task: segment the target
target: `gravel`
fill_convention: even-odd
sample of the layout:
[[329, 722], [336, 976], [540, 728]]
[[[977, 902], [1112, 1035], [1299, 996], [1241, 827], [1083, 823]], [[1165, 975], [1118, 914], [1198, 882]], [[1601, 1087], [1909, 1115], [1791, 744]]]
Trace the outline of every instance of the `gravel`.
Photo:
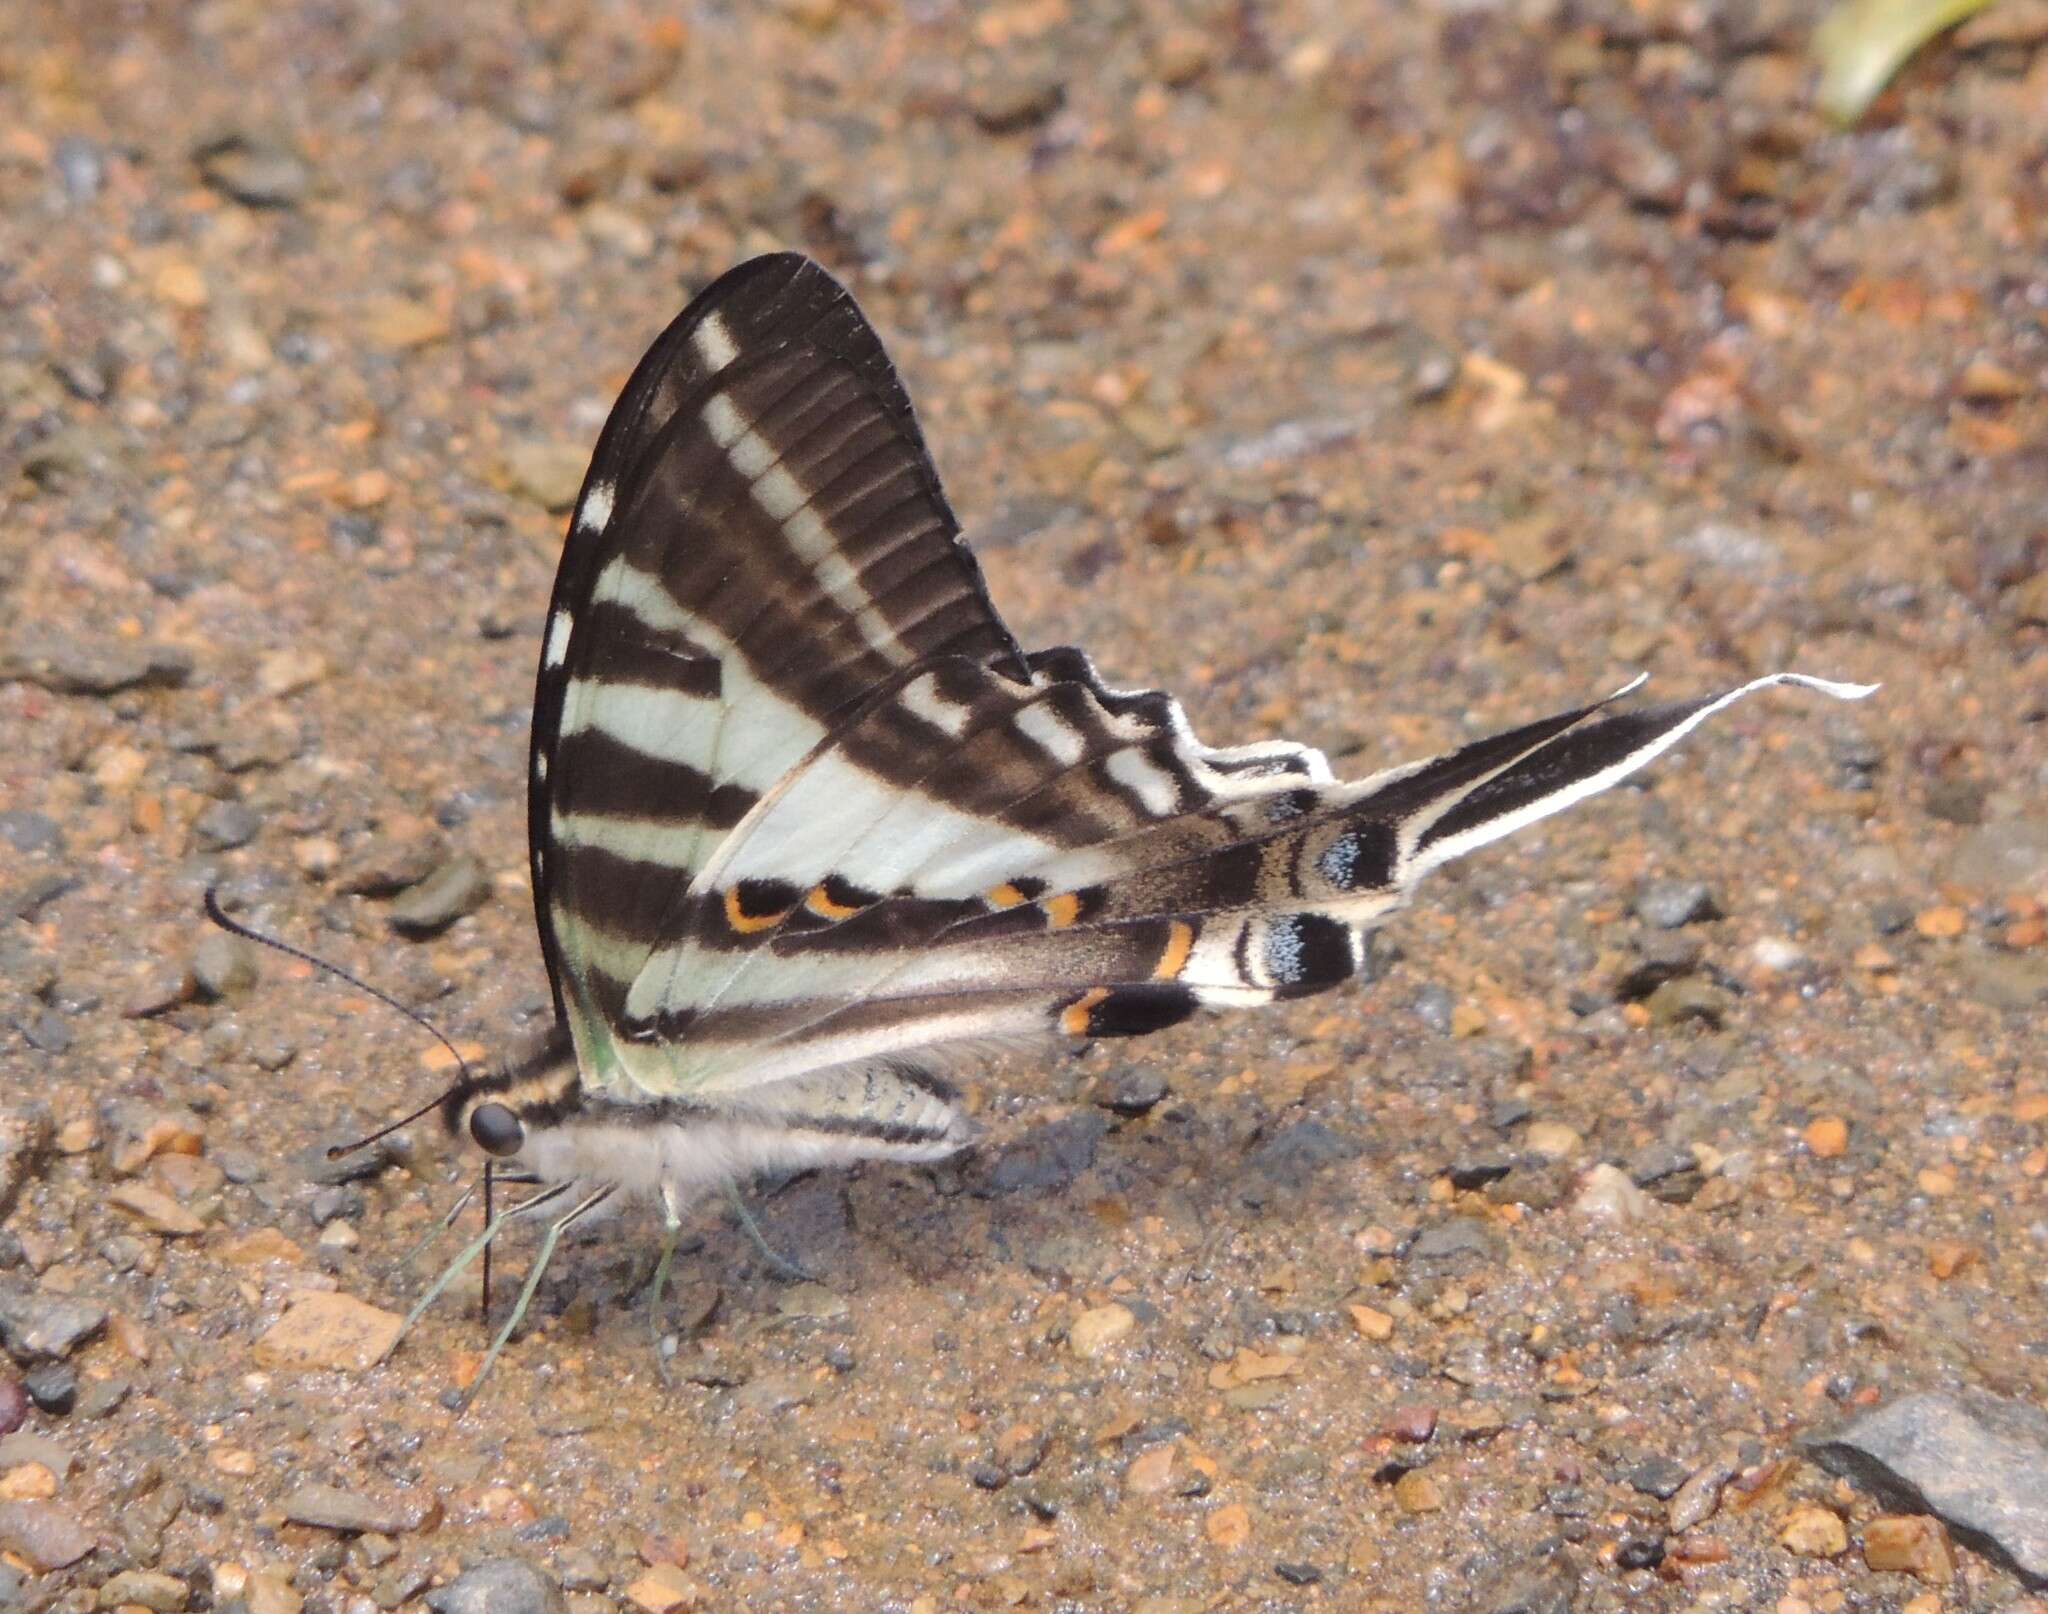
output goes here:
[[1815, 1460], [1904, 1511], [1936, 1514], [1966, 1544], [2009, 1569], [2034, 1590], [2048, 1588], [2048, 1420], [2048, 1410], [1975, 1391], [1959, 1395], [1929, 1393], [1902, 1398], [1805, 1445]]
[[[2048, 492], [2037, 248], [2040, 30], [2019, 0], [1986, 8], [2001, 42], [1931, 41], [1863, 132], [1832, 133], [1812, 108], [1806, 8], [1419, 5], [763, 7], [375, 8], [36, 8], [0, 97], [0, 255], [13, 314], [1, 343], [0, 1116], [49, 1105], [50, 1143], [0, 1155], [0, 1387], [53, 1360], [77, 1374], [74, 1410], [20, 1416], [74, 1458], [51, 1496], [6, 1496], [43, 1562], [67, 1528], [81, 1556], [22, 1595], [79, 1614], [124, 1570], [175, 1577], [194, 1606], [274, 1614], [390, 1609], [512, 1552], [596, 1606], [858, 1608], [1573, 1607], [2013, 1605], [2027, 1590], [1986, 1545], [1798, 1459], [1797, 1434], [1929, 1390], [2048, 1406], [2041, 1272], [2048, 879], [2040, 849]], [[691, 1208], [671, 1279], [669, 1376], [642, 1306], [658, 1230], [643, 1204], [570, 1234], [469, 1409], [453, 1414], [490, 1339], [472, 1266], [380, 1365], [365, 1360], [482, 1221], [477, 1203], [407, 1266], [479, 1165], [430, 1115], [348, 1162], [316, 1153], [432, 1101], [458, 1074], [418, 1028], [273, 955], [252, 987], [195, 960], [201, 890], [420, 1008], [487, 1074], [544, 1028], [553, 992], [533, 932], [522, 787], [537, 638], [583, 457], [644, 345], [713, 274], [777, 244], [829, 261], [886, 336], [994, 599], [1024, 646], [1085, 645], [1114, 687], [1171, 689], [1212, 744], [1299, 737], [1354, 779], [1655, 675], [1637, 702], [1684, 701], [1784, 665], [1885, 685], [1852, 711], [1776, 690], [1717, 718], [1633, 782], [1433, 874], [1385, 927], [1360, 984], [1093, 1050], [968, 1050], [943, 1062], [985, 1142], [963, 1161], [821, 1173], [749, 1199], [842, 1311], [762, 1262], [718, 1194]], [[281, 1501], [308, 1485], [439, 1503], [439, 1523], [398, 1537], [287, 1521]], [[490, 1315], [502, 1324], [538, 1231], [514, 1225], [496, 1245]], [[1846, 1550], [1802, 1558], [1780, 1525], [1808, 1504], [1836, 1515]], [[1416, 1407], [1437, 1412], [1426, 1445], [1383, 1433]], [[1633, 1222], [1578, 1215], [1588, 1185]]]

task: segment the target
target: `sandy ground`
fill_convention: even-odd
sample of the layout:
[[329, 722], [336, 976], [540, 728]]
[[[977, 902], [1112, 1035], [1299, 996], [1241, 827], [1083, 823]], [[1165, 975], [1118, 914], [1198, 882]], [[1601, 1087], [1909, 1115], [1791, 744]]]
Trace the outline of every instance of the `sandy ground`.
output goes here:
[[[1805, 1438], [1924, 1390], [2048, 1407], [2048, 928], [2048, 12], [2009, 0], [1913, 68], [1854, 135], [1807, 111], [1809, 7], [1787, 4], [1017, 4], [453, 5], [15, 4], [0, 49], [0, 889], [0, 1333], [1, 1606], [370, 1614], [507, 1557], [544, 1571], [436, 1595], [453, 1614], [705, 1609], [1913, 1610], [2039, 1609], [2012, 1568], [1805, 1456]], [[524, 874], [523, 753], [538, 624], [581, 460], [631, 362], [690, 292], [742, 255], [789, 244], [845, 275], [893, 346], [999, 601], [1026, 642], [1085, 643], [1114, 678], [1174, 687], [1213, 741], [1295, 734], [1360, 773], [1651, 675], [1673, 697], [1786, 666], [1886, 684], [1860, 708], [1779, 693], [1742, 706], [1647, 778], [1443, 877], [1386, 933], [1369, 983], [1300, 1005], [966, 1073], [988, 1144], [962, 1164], [770, 1184], [754, 1197], [769, 1238], [814, 1277], [778, 1276], [715, 1205], [696, 1223], [667, 1312], [674, 1388], [633, 1305], [654, 1251], [647, 1221], [613, 1222], [568, 1250], [471, 1410], [449, 1410], [484, 1341], [468, 1282], [377, 1369], [322, 1321], [384, 1329], [423, 1281], [398, 1261], [467, 1177], [422, 1125], [352, 1182], [323, 1181], [317, 1145], [424, 1101], [448, 1070], [413, 1027], [288, 963], [209, 941], [200, 891], [362, 972], [493, 1054], [517, 1041], [546, 999]]]

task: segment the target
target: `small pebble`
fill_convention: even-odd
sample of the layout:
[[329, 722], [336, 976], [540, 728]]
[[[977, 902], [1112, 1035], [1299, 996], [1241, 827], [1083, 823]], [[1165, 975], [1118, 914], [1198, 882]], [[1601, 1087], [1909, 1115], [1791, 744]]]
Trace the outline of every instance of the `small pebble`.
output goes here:
[[0, 1501], [0, 1547], [10, 1548], [39, 1573], [65, 1568], [81, 1559], [97, 1545], [97, 1537], [62, 1504], [44, 1500]]
[[154, 1614], [177, 1614], [186, 1607], [190, 1594], [186, 1583], [175, 1576], [158, 1571], [143, 1569], [129, 1569], [114, 1575], [100, 1587], [97, 1600], [100, 1609], [115, 1609], [133, 1605], [148, 1609]]
[[1099, 1357], [1132, 1332], [1137, 1320], [1134, 1312], [1123, 1304], [1112, 1303], [1082, 1312], [1068, 1328], [1068, 1347], [1075, 1355], [1087, 1358]]
[[109, 1315], [104, 1307], [65, 1296], [53, 1296], [16, 1281], [0, 1280], [0, 1345], [20, 1364], [66, 1358], [77, 1346], [97, 1336], [105, 1328]]
[[1574, 1207], [1581, 1215], [1625, 1225], [1639, 1222], [1650, 1214], [1654, 1203], [1649, 1196], [1631, 1180], [1627, 1173], [1604, 1161], [1585, 1173]]
[[427, 879], [404, 893], [390, 908], [387, 919], [393, 929], [409, 939], [422, 940], [438, 935], [459, 919], [479, 909], [488, 898], [491, 890], [490, 878], [480, 861], [470, 855], [460, 855], [441, 864]]
[[1840, 1157], [1847, 1149], [1849, 1133], [1847, 1123], [1839, 1117], [1825, 1116], [1814, 1119], [1803, 1130], [1801, 1136], [1809, 1152], [1817, 1158], [1828, 1159]]
[[258, 978], [257, 967], [249, 945], [237, 937], [217, 931], [202, 938], [194, 950], [189, 972], [195, 993], [202, 1001], [213, 1002], [239, 995], [254, 986]]
[[1955, 1579], [1955, 1561], [1946, 1530], [1939, 1519], [1925, 1515], [1890, 1515], [1873, 1518], [1863, 1527], [1862, 1547], [1865, 1563], [1871, 1570], [1909, 1574], [1934, 1585], [1947, 1586]]
[[1400, 1478], [1394, 1485], [1395, 1499], [1403, 1511], [1412, 1515], [1438, 1511], [1443, 1505], [1442, 1489], [1422, 1470], [1411, 1470]]
[[286, 1518], [296, 1523], [339, 1532], [374, 1532], [383, 1536], [395, 1536], [427, 1528], [439, 1515], [439, 1502], [430, 1495], [375, 1495], [349, 1487], [321, 1484], [305, 1484], [288, 1493], [280, 1505]]
[[193, 825], [194, 834], [201, 848], [211, 851], [232, 850], [246, 845], [255, 838], [261, 827], [261, 817], [251, 808], [241, 801], [223, 800], [214, 802], [201, 812]]
[[1781, 1546], [1798, 1555], [1810, 1557], [1834, 1557], [1848, 1549], [1847, 1530], [1840, 1516], [1831, 1509], [1813, 1504], [1804, 1504], [1792, 1509], [1779, 1524], [1777, 1538]]
[[1713, 916], [1716, 910], [1709, 888], [1702, 882], [1659, 879], [1645, 882], [1637, 891], [1633, 906], [1637, 916], [1646, 923], [1661, 929], [1673, 929]]
[[247, 207], [277, 209], [294, 207], [305, 198], [311, 174], [303, 158], [286, 146], [263, 137], [237, 133], [207, 142], [194, 153], [202, 178], [212, 188]]
[[544, 439], [521, 439], [505, 450], [504, 473], [509, 490], [553, 513], [567, 512], [575, 502], [589, 461], [588, 445]]
[[66, 1416], [72, 1411], [77, 1401], [79, 1383], [76, 1369], [69, 1362], [49, 1362], [30, 1369], [21, 1381], [30, 1399], [39, 1410], [52, 1416]]
[[296, 1294], [283, 1315], [255, 1342], [254, 1354], [260, 1365], [277, 1369], [331, 1368], [360, 1372], [375, 1364], [396, 1340], [402, 1319], [398, 1314], [369, 1305], [344, 1294], [313, 1291]]
[[1170, 1090], [1162, 1072], [1148, 1065], [1120, 1069], [1105, 1083], [1098, 1088], [1095, 1103], [1120, 1115], [1135, 1116], [1146, 1114], [1166, 1099]]
[[1654, 1569], [1664, 1561], [1666, 1549], [1664, 1537], [1651, 1535], [1624, 1538], [1617, 1547], [1615, 1557], [1616, 1565], [1625, 1570]]

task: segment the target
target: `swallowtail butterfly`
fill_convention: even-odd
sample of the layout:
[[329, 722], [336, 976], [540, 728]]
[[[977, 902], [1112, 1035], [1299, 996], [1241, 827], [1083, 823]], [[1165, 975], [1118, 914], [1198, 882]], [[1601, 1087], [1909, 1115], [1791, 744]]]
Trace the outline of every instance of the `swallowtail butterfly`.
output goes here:
[[521, 1067], [470, 1080], [447, 1098], [443, 1115], [511, 1175], [542, 1186], [527, 1203], [562, 1226], [619, 1189], [654, 1197], [671, 1225], [697, 1192], [756, 1173], [869, 1160], [938, 1161], [968, 1143], [972, 1129], [928, 1059], [940, 1046], [1037, 1034], [1068, 1040], [1152, 1033], [1204, 1009], [1252, 1006], [1335, 988], [1360, 968], [1362, 940], [1434, 868], [1617, 783], [1744, 694], [1782, 682], [1854, 699], [1869, 689], [1783, 673], [1676, 705], [1614, 711], [1610, 698], [1353, 782], [1335, 779], [1322, 753], [1287, 740], [1216, 749], [1200, 742], [1170, 695], [1110, 688], [1079, 649], [1024, 650], [996, 613], [882, 343], [841, 284], [806, 257], [782, 253], [741, 264], [692, 301], [643, 358], [605, 425], [575, 508], [545, 624], [529, 756], [531, 875], [557, 1026], [547, 1051]]

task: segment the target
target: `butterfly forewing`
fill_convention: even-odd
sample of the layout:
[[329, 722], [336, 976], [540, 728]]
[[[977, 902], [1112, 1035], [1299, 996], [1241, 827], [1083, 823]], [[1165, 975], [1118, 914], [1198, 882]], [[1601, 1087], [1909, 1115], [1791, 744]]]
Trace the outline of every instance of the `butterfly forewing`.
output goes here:
[[807, 259], [783, 254], [743, 265], [706, 290], [654, 345], [612, 412], [577, 505], [549, 613], [537, 689], [530, 785], [530, 845], [541, 932], [558, 1001], [594, 1074], [605, 1075], [625, 992], [712, 849], [878, 680], [935, 654], [1024, 671], [945, 501], [906, 398], [872, 331], [842, 287]]

